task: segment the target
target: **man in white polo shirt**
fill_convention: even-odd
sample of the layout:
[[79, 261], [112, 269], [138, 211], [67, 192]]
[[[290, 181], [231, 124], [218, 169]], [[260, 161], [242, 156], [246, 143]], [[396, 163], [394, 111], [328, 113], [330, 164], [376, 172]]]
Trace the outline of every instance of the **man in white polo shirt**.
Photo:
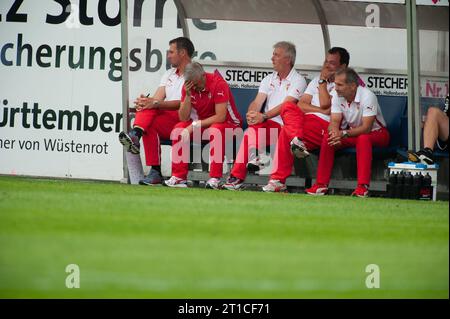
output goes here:
[[334, 87], [334, 75], [337, 69], [344, 68], [348, 66], [350, 58], [348, 51], [344, 48], [338, 47], [332, 47], [327, 54], [320, 75], [312, 79], [303, 95], [300, 99], [298, 104], [290, 103], [285, 103], [282, 108], [281, 115], [284, 125], [279, 135], [275, 152], [273, 169], [268, 184], [261, 189], [266, 192], [283, 192], [287, 190], [285, 182], [287, 178], [291, 173], [294, 160], [294, 156], [298, 158], [306, 157], [310, 151], [320, 147], [324, 133], [326, 132], [330, 121], [329, 117], [331, 104], [331, 98], [330, 94]]
[[372, 146], [383, 147], [388, 146], [390, 137], [375, 94], [368, 89], [359, 85], [359, 78], [356, 72], [350, 68], [336, 71], [335, 78], [335, 89], [332, 93], [331, 119], [328, 133], [323, 136], [320, 152], [316, 183], [305, 192], [311, 195], [323, 195], [327, 193], [334, 162], [335, 150], [348, 147], [356, 147], [357, 171], [358, 184], [351, 196], [367, 197], [371, 174], [372, 152]]
[[[246, 131], [242, 141], [232, 170], [229, 177], [223, 187], [230, 190], [237, 190], [241, 188], [246, 177], [247, 170], [257, 171], [260, 167], [259, 159], [256, 155], [259, 149], [264, 150], [265, 146], [273, 144], [277, 139], [279, 133], [283, 123], [280, 114], [281, 106], [287, 102], [297, 103], [306, 88], [306, 81], [294, 68], [296, 56], [296, 50], [295, 45], [289, 42], [282, 41], [275, 44], [272, 59], [274, 72], [268, 75], [262, 80], [257, 96], [249, 106], [246, 116], [249, 127]], [[266, 106], [263, 111], [264, 102], [266, 102]]]
[[142, 185], [150, 185], [161, 184], [162, 180], [160, 162], [161, 147], [160, 146], [160, 139], [169, 140], [171, 131], [179, 121], [178, 114], [178, 110], [180, 106], [181, 94], [182, 88], [184, 84], [184, 78], [183, 74], [186, 65], [189, 64], [194, 53], [194, 46], [188, 38], [180, 37], [170, 41], [167, 57], [172, 66], [162, 77], [160, 84], [153, 97], [146, 97], [142, 95], [135, 100], [136, 114], [133, 128], [128, 134], [122, 131], [119, 135], [119, 140], [128, 150], [134, 154], [139, 154], [140, 150], [140, 145], [139, 141], [141, 137], [143, 141], [147, 166], [151, 166], [150, 172], [144, 179], [139, 182]]

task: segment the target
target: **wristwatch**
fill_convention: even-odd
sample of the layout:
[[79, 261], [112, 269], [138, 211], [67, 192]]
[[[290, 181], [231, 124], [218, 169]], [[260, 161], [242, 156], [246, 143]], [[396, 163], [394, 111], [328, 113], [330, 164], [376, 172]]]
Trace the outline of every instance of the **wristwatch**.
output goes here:
[[200, 128], [201, 126], [201, 121], [199, 120], [194, 120], [192, 123], [192, 127], [195, 128]]
[[347, 138], [349, 136], [347, 130], [343, 130], [342, 132], [342, 136], [343, 138]]
[[320, 79], [318, 82], [319, 85], [327, 82], [328, 81], [324, 79]]
[[266, 113], [262, 113], [263, 121], [263, 122], [267, 121], [268, 117], [269, 118], [267, 114]]

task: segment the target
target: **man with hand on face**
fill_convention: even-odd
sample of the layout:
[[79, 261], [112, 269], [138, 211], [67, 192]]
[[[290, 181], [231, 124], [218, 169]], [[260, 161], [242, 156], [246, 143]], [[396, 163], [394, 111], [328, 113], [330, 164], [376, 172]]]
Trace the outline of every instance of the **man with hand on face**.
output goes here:
[[335, 150], [348, 147], [356, 147], [357, 171], [358, 184], [351, 196], [367, 197], [371, 174], [372, 154], [372, 146], [385, 147], [389, 144], [390, 137], [375, 94], [368, 89], [359, 85], [359, 78], [356, 72], [350, 68], [336, 71], [335, 78], [335, 88], [332, 94], [331, 118], [328, 133], [324, 135], [321, 146], [317, 174], [317, 181], [312, 187], [306, 190], [307, 195], [323, 195], [327, 193], [334, 162]]
[[337, 69], [348, 67], [350, 56], [346, 49], [339, 47], [332, 47], [327, 54], [320, 75], [312, 79], [303, 95], [297, 104], [293, 103], [285, 103], [281, 110], [281, 115], [284, 125], [279, 135], [275, 153], [273, 170], [270, 177], [268, 184], [261, 189], [266, 192], [283, 192], [287, 190], [286, 184], [286, 179], [291, 175], [294, 157], [303, 158], [309, 155], [309, 151], [320, 148], [323, 136], [327, 130], [330, 119], [331, 98], [330, 94], [334, 87], [334, 75]]
[[170, 134], [174, 126], [179, 122], [178, 115], [178, 110], [180, 105], [181, 93], [184, 82], [184, 75], [185, 66], [190, 63], [194, 52], [194, 46], [188, 38], [180, 37], [170, 41], [167, 57], [172, 67], [162, 77], [160, 84], [153, 97], [146, 97], [142, 95], [134, 101], [136, 112], [137, 110], [133, 128], [129, 133], [123, 132], [119, 133], [119, 140], [126, 147], [128, 151], [134, 154], [139, 154], [140, 150], [140, 138], [142, 137], [145, 152], [146, 164], [151, 167], [149, 174], [139, 182], [142, 185], [153, 185], [162, 183], [161, 166], [161, 155], [160, 139], [166, 140], [170, 138]]
[[[217, 189], [221, 187], [221, 177], [222, 177], [226, 130], [233, 130], [241, 126], [242, 120], [236, 108], [230, 88], [224, 79], [218, 74], [206, 73], [198, 62], [193, 62], [185, 67], [185, 83], [182, 92], [179, 114], [180, 123], [176, 124], [171, 134], [172, 146], [172, 177], [163, 184], [170, 187], [187, 187], [188, 164], [189, 158], [189, 147], [185, 147], [190, 140], [195, 130], [200, 130], [201, 135], [209, 136], [210, 146], [210, 178], [206, 183], [206, 188]], [[206, 129], [207, 133], [203, 134]]]
[[[257, 96], [249, 106], [246, 116], [249, 127], [245, 133], [229, 177], [223, 187], [230, 190], [237, 190], [242, 188], [248, 170], [251, 171], [259, 171], [263, 166], [257, 154], [259, 150], [265, 151], [265, 146], [275, 143], [282, 126], [283, 122], [280, 116], [280, 111], [283, 104], [287, 102], [296, 103], [303, 93], [306, 87], [306, 80], [296, 71], [294, 67], [296, 56], [296, 50], [295, 45], [289, 42], [282, 41], [275, 44], [272, 59], [274, 71], [262, 80]], [[264, 103], [266, 103], [266, 108], [263, 110]]]

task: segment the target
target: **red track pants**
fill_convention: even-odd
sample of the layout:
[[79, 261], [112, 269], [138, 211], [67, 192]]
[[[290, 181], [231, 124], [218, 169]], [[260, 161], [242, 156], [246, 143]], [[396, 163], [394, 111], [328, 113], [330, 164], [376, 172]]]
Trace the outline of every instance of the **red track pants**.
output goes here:
[[362, 134], [356, 137], [351, 137], [342, 139], [342, 143], [337, 147], [329, 146], [327, 141], [328, 137], [328, 133], [324, 135], [321, 146], [317, 175], [317, 183], [328, 185], [331, 177], [335, 154], [335, 150], [350, 147], [356, 147], [357, 173], [358, 184], [364, 184], [369, 185], [370, 183], [372, 158], [372, 146], [383, 147], [388, 146], [390, 138], [388, 130], [385, 127], [380, 129], [366, 134]]
[[171, 132], [175, 125], [179, 122], [178, 111], [153, 109], [147, 109], [136, 112], [136, 115], [134, 123], [134, 127], [139, 127], [143, 129], [144, 133], [142, 139], [144, 147], [146, 162], [148, 166], [160, 165], [161, 161], [161, 155], [160, 139], [169, 140]]
[[[210, 166], [210, 177], [215, 178], [221, 178], [223, 174], [223, 162], [225, 154], [225, 137], [226, 135], [225, 130], [238, 128], [235, 124], [227, 123], [214, 123], [209, 128], [201, 130], [201, 136], [209, 136], [210, 148], [210, 157], [211, 161]], [[188, 174], [189, 152], [190, 150], [189, 143], [185, 143], [181, 142], [180, 132], [191, 124], [193, 121], [188, 121], [184, 122], [180, 122], [176, 124], [171, 134], [172, 146], [172, 175], [186, 180]], [[191, 133], [191, 141], [193, 135]]]
[[291, 175], [294, 158], [290, 149], [290, 141], [295, 137], [300, 138], [305, 144], [308, 150], [313, 150], [319, 148], [322, 142], [322, 139], [328, 128], [329, 122], [313, 114], [304, 114], [297, 105], [291, 102], [287, 102], [282, 107], [281, 114], [284, 124], [279, 135], [275, 153], [275, 161], [270, 179], [280, 180], [284, 184], [287, 177]]
[[277, 122], [270, 120], [254, 125], [248, 127], [244, 134], [235, 162], [231, 171], [231, 175], [240, 179], [244, 180], [247, 174], [247, 170], [246, 166], [249, 160], [249, 151], [252, 149], [260, 149], [265, 151], [265, 146], [271, 145], [277, 143], [277, 138], [281, 128], [281, 125]]

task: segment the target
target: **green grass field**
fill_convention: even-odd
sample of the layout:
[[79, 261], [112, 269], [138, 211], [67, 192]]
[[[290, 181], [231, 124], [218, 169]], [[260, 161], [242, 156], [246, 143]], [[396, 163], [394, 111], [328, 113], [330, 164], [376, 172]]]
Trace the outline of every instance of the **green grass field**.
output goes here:
[[[0, 177], [0, 298], [449, 298], [449, 202], [428, 202], [374, 198], [362, 199], [345, 196], [329, 196], [317, 198], [299, 194], [268, 194], [256, 192], [238, 192], [134, 186], [109, 183]], [[80, 269], [80, 289], [68, 289], [65, 285], [67, 264], [77, 264]], [[380, 289], [367, 289], [365, 267], [376, 263], [380, 269]]]

